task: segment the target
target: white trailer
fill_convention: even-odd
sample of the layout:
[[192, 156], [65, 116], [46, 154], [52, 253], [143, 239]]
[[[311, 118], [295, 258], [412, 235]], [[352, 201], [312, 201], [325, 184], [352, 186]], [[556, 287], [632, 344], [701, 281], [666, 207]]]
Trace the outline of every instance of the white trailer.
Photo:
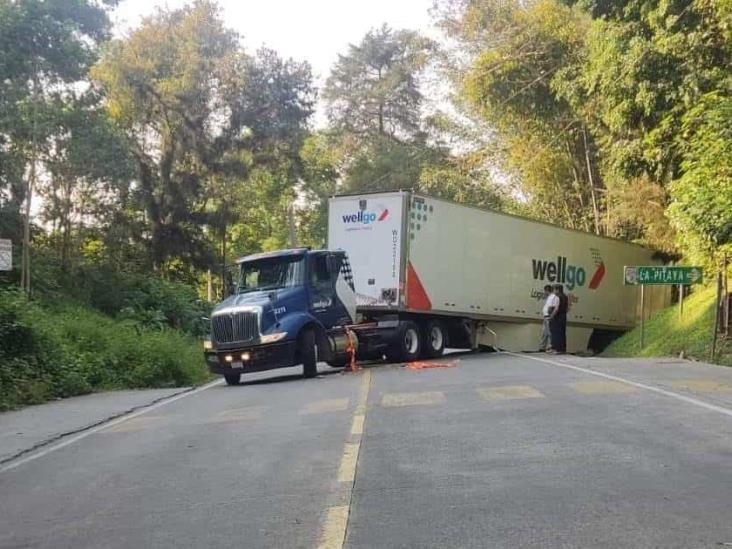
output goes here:
[[[542, 319], [543, 287], [548, 284], [562, 283], [570, 301], [567, 335], [568, 352], [586, 350], [592, 336], [596, 344], [609, 334], [621, 332], [634, 326], [640, 315], [639, 288], [623, 284], [623, 266], [663, 264], [654, 251], [637, 245], [493, 211], [458, 204], [411, 192], [389, 192], [330, 198], [329, 204], [328, 249], [346, 251], [350, 260], [359, 312], [368, 319], [405, 318], [429, 324], [430, 318], [444, 326], [449, 345], [466, 346], [460, 330], [465, 330], [472, 346], [483, 344], [514, 351], [536, 350], [538, 344]], [[645, 306], [646, 315], [669, 304], [670, 294], [667, 287], [646, 287]]]

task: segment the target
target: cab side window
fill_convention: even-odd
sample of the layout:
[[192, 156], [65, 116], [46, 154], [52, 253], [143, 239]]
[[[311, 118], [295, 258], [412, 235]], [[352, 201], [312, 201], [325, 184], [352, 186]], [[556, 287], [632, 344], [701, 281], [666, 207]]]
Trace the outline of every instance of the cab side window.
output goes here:
[[334, 287], [331, 278], [328, 258], [328, 254], [314, 254], [310, 258], [308, 281], [311, 289], [311, 306], [316, 310], [325, 310], [330, 308], [333, 304]]
[[329, 261], [328, 262], [329, 256], [325, 254], [312, 256], [310, 268], [310, 286], [319, 294], [328, 293], [332, 288], [332, 282]]

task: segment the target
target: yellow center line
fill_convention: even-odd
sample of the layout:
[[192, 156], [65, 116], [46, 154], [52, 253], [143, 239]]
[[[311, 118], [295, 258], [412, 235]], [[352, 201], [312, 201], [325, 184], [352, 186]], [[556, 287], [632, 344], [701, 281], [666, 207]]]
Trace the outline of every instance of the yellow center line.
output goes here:
[[365, 415], [354, 415], [351, 431], [351, 435], [362, 435]]
[[327, 511], [323, 525], [321, 537], [318, 549], [341, 549], [343, 546], [348, 519], [350, 509], [348, 505], [331, 507]]
[[355, 479], [356, 468], [359, 450], [360, 450], [360, 441], [355, 443], [347, 443], [344, 448], [341, 462], [338, 473], [338, 482], [344, 482], [353, 483]]
[[347, 492], [345, 498], [349, 504], [334, 506], [327, 509], [321, 527], [321, 534], [318, 549], [342, 549], [345, 542], [359, 455], [364, 426], [368, 397], [370, 386], [371, 374], [369, 370], [365, 370], [362, 375], [357, 404], [354, 414], [351, 430], [351, 441], [345, 444], [337, 476], [338, 482], [347, 485]]

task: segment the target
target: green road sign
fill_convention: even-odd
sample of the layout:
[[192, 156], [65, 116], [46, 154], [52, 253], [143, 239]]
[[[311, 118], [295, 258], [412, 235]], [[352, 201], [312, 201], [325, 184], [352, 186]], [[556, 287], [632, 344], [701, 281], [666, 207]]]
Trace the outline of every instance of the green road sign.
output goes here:
[[700, 267], [673, 267], [651, 266], [626, 266], [624, 270], [624, 283], [632, 285], [683, 285], [698, 284], [703, 282], [703, 269]]

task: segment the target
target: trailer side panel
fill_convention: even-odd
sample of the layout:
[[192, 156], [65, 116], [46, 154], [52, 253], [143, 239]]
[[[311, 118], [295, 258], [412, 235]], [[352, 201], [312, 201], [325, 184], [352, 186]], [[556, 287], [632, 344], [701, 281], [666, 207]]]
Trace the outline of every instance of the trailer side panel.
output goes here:
[[[624, 329], [634, 326], [637, 316], [637, 287], [623, 286], [623, 266], [659, 264], [651, 250], [620, 241], [556, 227], [522, 218], [479, 209], [419, 195], [411, 195], [407, 216], [408, 248], [406, 267], [406, 301], [408, 309], [474, 316], [490, 316], [515, 321], [540, 320], [544, 285], [562, 283], [570, 300], [569, 324]], [[667, 289], [659, 287], [647, 292], [646, 312], [668, 305], [669, 293]]]

